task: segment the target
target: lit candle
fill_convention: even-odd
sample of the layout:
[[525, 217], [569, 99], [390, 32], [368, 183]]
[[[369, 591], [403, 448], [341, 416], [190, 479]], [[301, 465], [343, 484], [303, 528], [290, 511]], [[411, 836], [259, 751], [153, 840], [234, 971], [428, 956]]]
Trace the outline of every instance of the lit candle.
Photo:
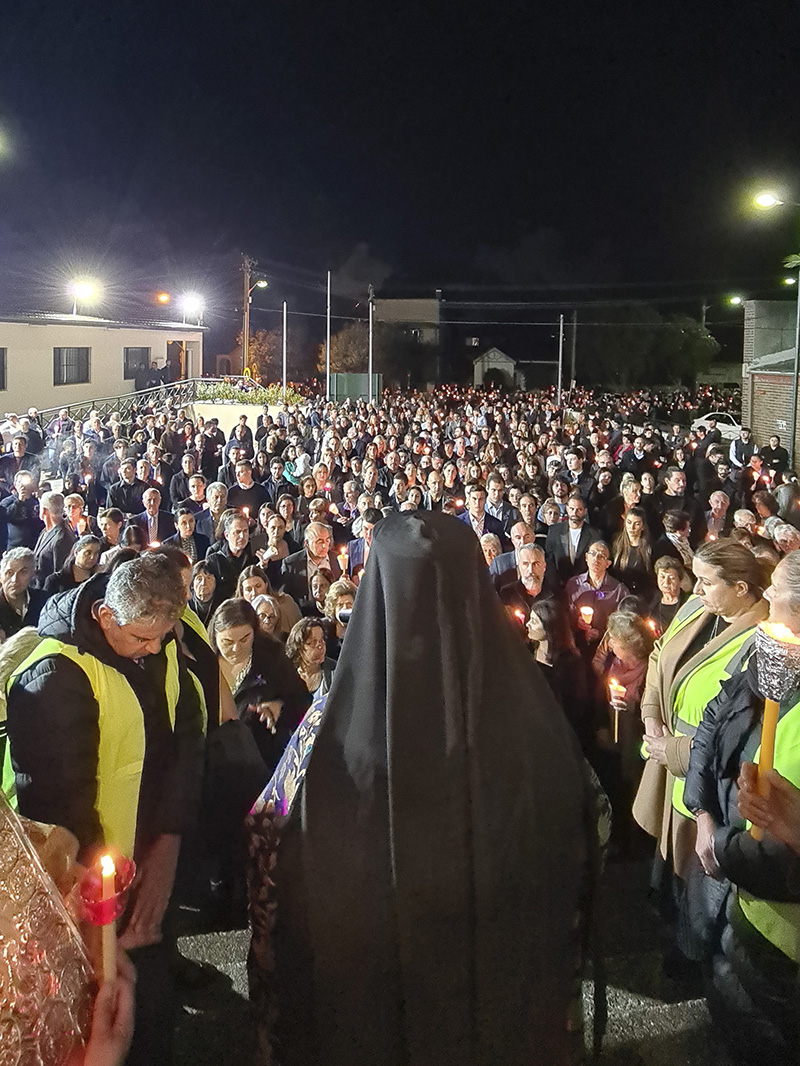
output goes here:
[[647, 622], [648, 626], [650, 627], [654, 634], [658, 635], [658, 626], [657, 622], [653, 619], [648, 619]]
[[250, 509], [246, 505], [243, 509], [244, 515], [249, 518], [250, 514]]
[[346, 573], [348, 561], [348, 556], [347, 552], [343, 550], [338, 556], [338, 562], [342, 573]]
[[[786, 680], [792, 676], [791, 662], [795, 659], [800, 639], [789, 627], [779, 623], [762, 622], [756, 634], [756, 647], [757, 655], [763, 651], [759, 646], [759, 631], [776, 643], [772, 646], [781, 656], [786, 655], [788, 662], [773, 663], [762, 672], [761, 661], [757, 663], [759, 670], [759, 683], [762, 691], [771, 689], [774, 696], [785, 694], [785, 687], [781, 687]], [[766, 775], [774, 768], [775, 743], [779, 712], [779, 700], [766, 697], [762, 725], [757, 780], [757, 790], [760, 796], [767, 798], [771, 789]], [[760, 827], [752, 826], [750, 831], [753, 838], [759, 840], [763, 839], [763, 831]], [[784, 647], [781, 655], [780, 645]]]
[[516, 618], [523, 624], [525, 623], [525, 613], [520, 609], [516, 609], [513, 613]]
[[[112, 920], [102, 926], [102, 981], [114, 980], [116, 974], [116, 922]], [[102, 876], [102, 883], [101, 898], [104, 903], [112, 900], [116, 894], [116, 871], [114, 862], [110, 855], [103, 855], [100, 860]]]
[[462, 499], [457, 499], [455, 502], [458, 507], [463, 507], [464, 505], [464, 500]]
[[160, 541], [151, 541], [150, 547], [151, 549], [155, 549], [160, 547]]
[[588, 626], [590, 626], [593, 620], [594, 610], [591, 606], [581, 606], [579, 609], [579, 613], [582, 621]]

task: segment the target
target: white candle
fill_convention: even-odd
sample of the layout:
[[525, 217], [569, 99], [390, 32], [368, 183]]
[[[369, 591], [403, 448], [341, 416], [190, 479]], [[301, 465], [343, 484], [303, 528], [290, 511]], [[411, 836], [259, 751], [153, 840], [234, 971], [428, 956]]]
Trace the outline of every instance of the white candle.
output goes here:
[[[116, 975], [116, 923], [113, 919], [102, 927], [102, 977], [103, 981], [113, 980]], [[100, 860], [102, 875], [102, 883], [101, 898], [103, 902], [111, 901], [116, 894], [116, 887], [115, 883], [116, 873], [114, 862], [110, 855], [103, 855]]]

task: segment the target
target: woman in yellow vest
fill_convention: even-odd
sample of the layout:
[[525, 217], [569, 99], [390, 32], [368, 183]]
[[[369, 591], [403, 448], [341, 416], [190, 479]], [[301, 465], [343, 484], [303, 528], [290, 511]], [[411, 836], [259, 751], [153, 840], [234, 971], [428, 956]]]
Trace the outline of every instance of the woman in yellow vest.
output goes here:
[[[798, 962], [800, 958], [800, 857], [792, 847], [792, 837], [773, 820], [767, 822], [768, 831], [760, 841], [753, 838], [742, 815], [758, 804], [747, 803], [748, 787], [752, 789], [753, 764], [759, 757], [763, 705], [754, 655], [745, 673], [729, 679], [708, 709], [696, 737], [686, 781], [685, 801], [698, 819], [697, 853], [706, 876], [691, 877], [688, 894], [693, 935], [700, 933], [710, 1009], [735, 1063], [765, 1065], [800, 1062], [800, 999], [798, 995]], [[782, 798], [800, 782], [800, 676], [794, 689], [780, 705], [774, 762]], [[792, 552], [779, 564], [765, 593], [770, 619], [800, 634], [800, 552]], [[742, 762], [746, 762], [739, 787], [744, 789], [744, 804], [736, 784]]]
[[693, 738], [708, 703], [716, 696], [723, 681], [745, 667], [753, 648], [755, 626], [768, 614], [762, 594], [768, 580], [758, 560], [741, 544], [723, 540], [704, 544], [695, 555], [693, 563], [695, 582], [692, 597], [682, 606], [664, 635], [658, 640], [651, 656], [641, 710], [645, 728], [646, 765], [633, 809], [635, 820], [658, 841], [653, 885], [661, 892], [666, 916], [672, 916], [682, 893], [682, 884], [694, 855], [696, 832], [694, 819], [683, 803], [683, 787]]

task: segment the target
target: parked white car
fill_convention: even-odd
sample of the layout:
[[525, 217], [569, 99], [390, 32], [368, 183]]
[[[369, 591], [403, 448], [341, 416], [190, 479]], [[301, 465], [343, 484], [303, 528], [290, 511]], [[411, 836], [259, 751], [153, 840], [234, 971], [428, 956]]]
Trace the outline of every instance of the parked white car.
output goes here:
[[742, 426], [732, 415], [726, 412], [711, 412], [694, 420], [690, 428], [694, 431], [701, 426], [708, 428], [708, 419], [716, 419], [717, 423], [717, 427], [720, 431], [723, 440], [732, 441], [738, 439]]

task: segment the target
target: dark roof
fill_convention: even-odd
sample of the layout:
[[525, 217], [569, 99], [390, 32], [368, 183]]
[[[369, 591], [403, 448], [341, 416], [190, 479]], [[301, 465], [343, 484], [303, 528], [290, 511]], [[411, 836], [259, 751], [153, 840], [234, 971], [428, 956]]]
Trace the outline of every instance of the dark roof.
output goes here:
[[39, 311], [0, 313], [0, 322], [36, 325], [46, 325], [51, 324], [93, 326], [106, 328], [178, 331], [206, 331], [208, 327], [191, 323], [153, 320], [129, 321], [112, 320], [91, 316]]

